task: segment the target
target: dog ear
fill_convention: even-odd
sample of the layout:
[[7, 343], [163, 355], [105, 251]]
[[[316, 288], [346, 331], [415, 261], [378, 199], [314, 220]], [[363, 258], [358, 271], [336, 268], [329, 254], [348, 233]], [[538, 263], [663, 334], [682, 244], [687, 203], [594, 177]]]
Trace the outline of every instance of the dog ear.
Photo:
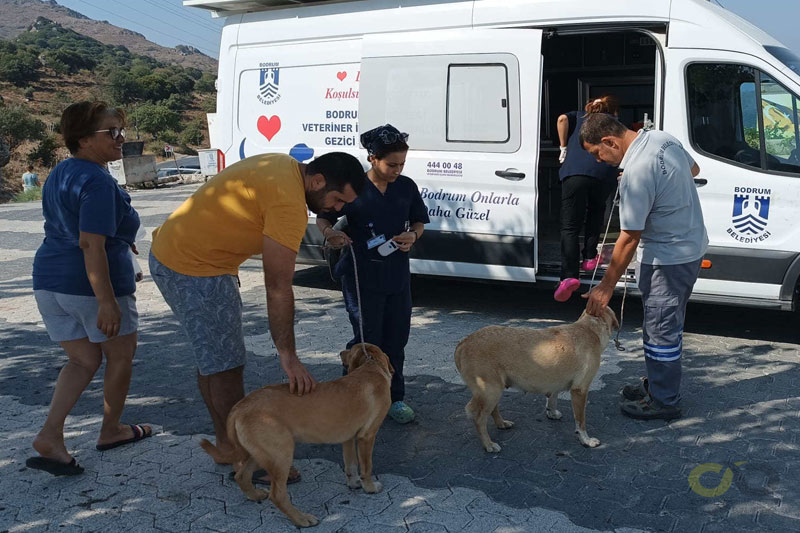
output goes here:
[[611, 320], [610, 324], [613, 332], [614, 329], [615, 330], [619, 329], [620, 325], [616, 316], [615, 312], [609, 307], [606, 308], [608, 314], [610, 315]]
[[342, 362], [343, 366], [348, 367], [350, 366], [351, 354], [352, 350], [344, 350], [340, 352], [340, 358]]

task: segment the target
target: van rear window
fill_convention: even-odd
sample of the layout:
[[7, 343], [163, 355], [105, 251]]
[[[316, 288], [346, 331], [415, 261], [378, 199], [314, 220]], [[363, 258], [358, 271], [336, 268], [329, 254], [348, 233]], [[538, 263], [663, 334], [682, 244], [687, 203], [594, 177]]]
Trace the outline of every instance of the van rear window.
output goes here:
[[786, 48], [773, 46], [764, 46], [765, 50], [797, 74], [800, 75], [800, 58], [795, 54]]

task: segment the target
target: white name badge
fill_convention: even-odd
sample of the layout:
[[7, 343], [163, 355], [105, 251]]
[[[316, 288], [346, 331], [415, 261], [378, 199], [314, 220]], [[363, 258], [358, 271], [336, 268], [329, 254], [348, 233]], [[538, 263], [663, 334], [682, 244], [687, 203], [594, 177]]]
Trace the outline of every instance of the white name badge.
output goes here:
[[369, 239], [366, 243], [369, 250], [373, 249], [377, 247], [386, 242], [386, 237], [382, 234]]

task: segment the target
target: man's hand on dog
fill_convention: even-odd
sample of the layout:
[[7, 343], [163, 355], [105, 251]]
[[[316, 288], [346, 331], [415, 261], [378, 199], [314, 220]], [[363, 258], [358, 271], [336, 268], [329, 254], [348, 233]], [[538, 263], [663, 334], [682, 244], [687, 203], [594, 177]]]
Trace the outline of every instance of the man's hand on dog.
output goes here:
[[290, 393], [301, 395], [312, 392], [315, 388], [317, 383], [311, 374], [299, 360], [296, 355], [280, 357], [281, 365], [288, 377]]
[[605, 286], [602, 282], [593, 288], [588, 292], [582, 295], [582, 298], [588, 299], [586, 310], [587, 313], [593, 316], [602, 316], [605, 308], [608, 304], [613, 294], [614, 288], [612, 285], [611, 287]]

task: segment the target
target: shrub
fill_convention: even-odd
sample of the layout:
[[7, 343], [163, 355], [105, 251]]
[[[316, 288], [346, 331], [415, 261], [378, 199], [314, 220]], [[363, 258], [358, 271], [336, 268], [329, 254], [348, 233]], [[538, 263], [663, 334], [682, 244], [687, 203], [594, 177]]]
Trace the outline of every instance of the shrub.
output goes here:
[[29, 113], [26, 109], [19, 107], [13, 107], [9, 106], [0, 108], [0, 137], [12, 150], [22, 142], [26, 140], [36, 140], [40, 139], [44, 136], [45, 124], [40, 120], [30, 117]]
[[53, 167], [56, 161], [56, 151], [59, 147], [59, 144], [55, 136], [47, 134], [38, 144], [37, 147], [30, 152], [27, 157], [27, 161], [32, 164], [39, 162], [45, 167]]
[[165, 106], [149, 103], [145, 103], [136, 107], [131, 114], [131, 123], [141, 130], [151, 134], [156, 138], [163, 139], [162, 134], [168, 130], [176, 130], [179, 126], [179, 116], [174, 112]]
[[207, 72], [204, 72], [199, 80], [195, 84], [195, 89], [200, 92], [211, 93], [216, 92], [215, 82], [216, 80], [216, 76]]
[[202, 127], [195, 122], [193, 122], [186, 125], [180, 135], [180, 141], [184, 146], [191, 145], [198, 145], [202, 144], [204, 137]]
[[42, 195], [42, 191], [41, 187], [36, 187], [36, 188], [26, 191], [21, 192], [15, 195], [10, 201], [15, 203], [22, 202], [41, 201]]

